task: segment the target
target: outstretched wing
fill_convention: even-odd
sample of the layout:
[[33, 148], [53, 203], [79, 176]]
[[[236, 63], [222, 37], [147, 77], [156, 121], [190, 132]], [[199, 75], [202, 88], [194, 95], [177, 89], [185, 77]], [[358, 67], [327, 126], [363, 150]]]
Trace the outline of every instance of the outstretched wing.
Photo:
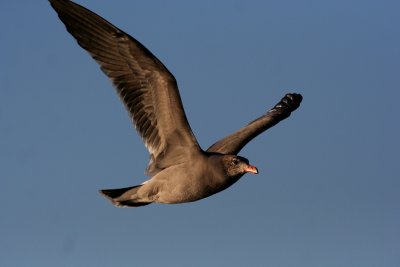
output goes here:
[[290, 116], [291, 112], [298, 108], [302, 100], [302, 95], [293, 93], [295, 94], [286, 94], [284, 98], [270, 110], [264, 115], [232, 134], [220, 140], [208, 148], [207, 152], [212, 152], [224, 154], [231, 154], [235, 155], [250, 141], [264, 131]]
[[167, 69], [152, 53], [136, 40], [96, 14], [79, 5], [67, 0], [50, 0], [51, 4], [71, 35], [76, 39], [79, 45], [87, 51], [98, 63], [103, 71], [111, 80], [130, 115], [133, 123], [150, 153], [151, 158], [148, 169], [148, 174], [153, 175], [160, 170], [183, 161], [186, 153], [190, 153], [191, 149], [200, 149], [188, 123], [182, 104], [175, 79]]

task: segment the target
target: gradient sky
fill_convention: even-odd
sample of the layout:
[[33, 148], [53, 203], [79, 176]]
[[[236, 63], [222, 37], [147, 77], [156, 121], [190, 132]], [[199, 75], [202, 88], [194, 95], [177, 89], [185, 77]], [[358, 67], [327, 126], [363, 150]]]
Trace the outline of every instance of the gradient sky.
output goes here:
[[97, 189], [129, 186], [143, 182], [148, 155], [110, 83], [94, 62], [66, 31], [47, 1], [24, 1], [2, 0], [0, 4], [1, 53], [0, 76], [0, 266], [192, 266], [353, 267], [400, 267], [400, 123], [398, 110], [400, 95], [400, 1], [296, 1], [292, 0], [254, 1], [179, 1], [79, 0], [81, 4], [101, 15], [139, 40], [164, 62], [177, 79], [188, 118], [200, 144], [205, 148], [264, 113], [289, 92], [299, 92], [305, 97], [302, 105], [291, 117], [251, 142], [241, 153], [260, 169], [260, 175], [247, 175], [226, 191], [195, 203], [176, 205], [155, 204], [135, 209], [117, 209], [97, 193]]

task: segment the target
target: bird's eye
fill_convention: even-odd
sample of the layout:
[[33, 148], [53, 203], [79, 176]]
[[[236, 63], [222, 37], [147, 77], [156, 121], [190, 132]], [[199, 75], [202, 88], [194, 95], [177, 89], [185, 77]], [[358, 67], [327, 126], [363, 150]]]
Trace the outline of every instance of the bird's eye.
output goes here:
[[232, 165], [237, 165], [239, 162], [240, 161], [236, 158], [235, 157], [232, 161]]

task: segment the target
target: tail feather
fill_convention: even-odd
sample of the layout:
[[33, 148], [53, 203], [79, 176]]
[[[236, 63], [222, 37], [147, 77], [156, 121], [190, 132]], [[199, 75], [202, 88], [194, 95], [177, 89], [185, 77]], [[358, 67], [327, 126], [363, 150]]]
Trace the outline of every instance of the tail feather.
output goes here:
[[133, 199], [123, 197], [123, 194], [129, 191], [131, 191], [129, 195], [134, 195], [136, 190], [143, 185], [139, 185], [135, 186], [117, 189], [107, 189], [99, 190], [100, 193], [108, 199], [117, 207], [138, 207], [146, 205], [153, 203], [151, 202], [143, 202], [137, 201]]
[[98, 191], [106, 197], [112, 199], [117, 198], [121, 196], [126, 192], [132, 189], [140, 187], [142, 185], [139, 185], [135, 186], [123, 188], [115, 189], [105, 189]]

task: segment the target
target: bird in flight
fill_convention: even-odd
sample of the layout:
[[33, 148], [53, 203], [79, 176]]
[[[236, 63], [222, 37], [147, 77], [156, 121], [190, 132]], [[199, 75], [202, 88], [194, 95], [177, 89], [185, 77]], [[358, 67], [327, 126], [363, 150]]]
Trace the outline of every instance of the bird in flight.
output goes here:
[[258, 174], [257, 168], [249, 164], [249, 160], [237, 154], [250, 141], [264, 131], [290, 116], [291, 112], [298, 108], [303, 97], [299, 94], [293, 93], [287, 94], [268, 112], [237, 131], [215, 143], [205, 151], [200, 147], [190, 127], [183, 108], [176, 80], [166, 67], [144, 46], [132, 37], [93, 12], [69, 0], [49, 0], [51, 4], [68, 31], [77, 41], [79, 45], [89, 53], [112, 82], [134, 125], [150, 154], [150, 159], [146, 172], [150, 178], [142, 184], [126, 188], [101, 190], [99, 191], [117, 207], [137, 207], [156, 202], [169, 204], [191, 202], [206, 198], [227, 188], [236, 182], [246, 173]]

